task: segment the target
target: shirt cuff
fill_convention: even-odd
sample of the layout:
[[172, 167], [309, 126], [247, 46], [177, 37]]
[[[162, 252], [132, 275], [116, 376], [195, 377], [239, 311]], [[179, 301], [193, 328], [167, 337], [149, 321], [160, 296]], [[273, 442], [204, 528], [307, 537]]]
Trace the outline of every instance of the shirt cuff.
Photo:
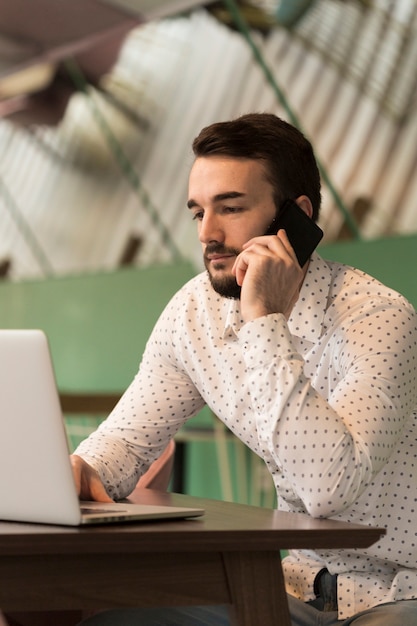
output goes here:
[[240, 330], [238, 334], [239, 342], [241, 343], [246, 364], [248, 367], [253, 369], [264, 366], [278, 357], [291, 358], [292, 355], [300, 358], [293, 345], [290, 332], [284, 315], [279, 313], [275, 313], [255, 319], [245, 324]]

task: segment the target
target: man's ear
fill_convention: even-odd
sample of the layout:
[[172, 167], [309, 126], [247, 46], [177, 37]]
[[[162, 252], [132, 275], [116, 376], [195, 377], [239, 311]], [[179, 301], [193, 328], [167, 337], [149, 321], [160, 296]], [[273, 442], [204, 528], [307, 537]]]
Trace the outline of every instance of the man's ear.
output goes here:
[[306, 214], [311, 218], [313, 214], [313, 209], [312, 204], [308, 196], [304, 195], [298, 197], [295, 201]]

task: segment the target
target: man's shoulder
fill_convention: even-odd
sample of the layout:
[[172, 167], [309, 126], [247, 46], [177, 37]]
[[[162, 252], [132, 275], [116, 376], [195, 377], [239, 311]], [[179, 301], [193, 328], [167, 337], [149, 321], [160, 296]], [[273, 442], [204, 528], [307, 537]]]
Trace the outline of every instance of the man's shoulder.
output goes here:
[[375, 277], [356, 267], [334, 261], [326, 261], [331, 273], [330, 301], [342, 300], [350, 303], [350, 305], [365, 303], [369, 305], [373, 302], [385, 303], [390, 306], [396, 303], [401, 307], [406, 307], [404, 308], [412, 312], [414, 308], [403, 295], [392, 287], [383, 283]]
[[168, 305], [168, 309], [173, 307], [178, 310], [189, 309], [206, 311], [212, 307], [221, 297], [213, 290], [206, 271], [197, 274], [185, 283], [174, 295]]
[[219, 296], [212, 287], [210, 281], [205, 272], [195, 276], [185, 283], [174, 295], [163, 311], [154, 329], [154, 335], [170, 333], [183, 339], [189, 338], [189, 334], [198, 331], [198, 335], [219, 334], [226, 316], [230, 301]]

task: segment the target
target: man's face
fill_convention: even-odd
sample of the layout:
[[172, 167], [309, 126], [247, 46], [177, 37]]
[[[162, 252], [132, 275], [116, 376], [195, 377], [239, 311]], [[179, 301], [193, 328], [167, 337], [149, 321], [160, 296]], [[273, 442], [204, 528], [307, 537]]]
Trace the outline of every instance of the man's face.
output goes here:
[[188, 206], [198, 224], [198, 235], [203, 248], [204, 263], [209, 275], [213, 288], [222, 296], [239, 299], [240, 289], [231, 270], [237, 255], [241, 252], [243, 244], [253, 237], [265, 234], [275, 215], [276, 210], [273, 198], [273, 189], [266, 177], [264, 166], [261, 161], [221, 156], [197, 157], [190, 172], [189, 183]]

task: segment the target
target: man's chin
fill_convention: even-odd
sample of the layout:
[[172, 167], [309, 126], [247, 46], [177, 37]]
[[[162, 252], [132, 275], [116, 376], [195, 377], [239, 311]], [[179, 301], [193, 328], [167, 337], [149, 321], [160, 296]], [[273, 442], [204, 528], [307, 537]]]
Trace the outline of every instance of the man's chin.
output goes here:
[[213, 277], [209, 271], [208, 273], [210, 282], [214, 290], [221, 296], [226, 298], [239, 300], [241, 295], [241, 287], [237, 283], [233, 276]]

